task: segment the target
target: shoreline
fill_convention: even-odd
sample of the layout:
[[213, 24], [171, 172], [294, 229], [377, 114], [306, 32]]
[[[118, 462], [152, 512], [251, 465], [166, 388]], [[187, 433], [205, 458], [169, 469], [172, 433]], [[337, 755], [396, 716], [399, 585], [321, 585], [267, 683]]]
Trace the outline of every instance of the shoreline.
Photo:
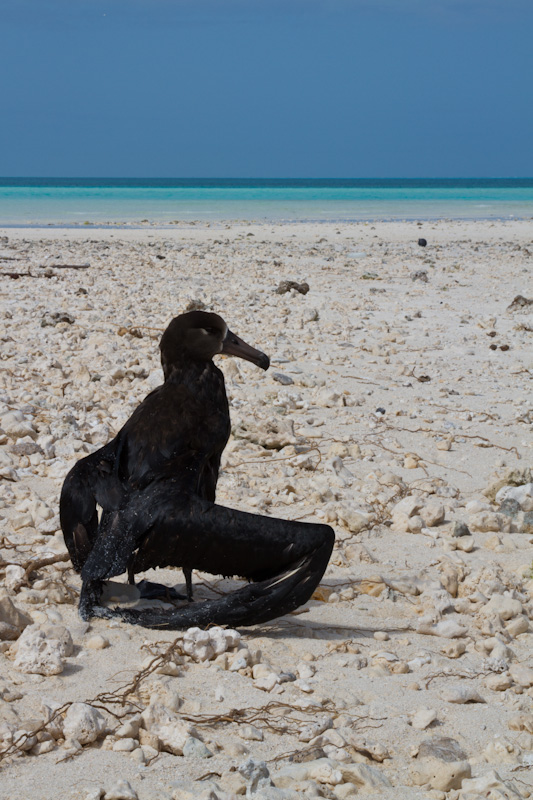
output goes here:
[[533, 220], [533, 213], [531, 216], [497, 215], [488, 217], [466, 216], [451, 217], [441, 216], [432, 217], [418, 216], [407, 217], [402, 216], [357, 218], [313, 218], [291, 219], [276, 218], [252, 219], [243, 218], [183, 219], [170, 222], [154, 220], [148, 221], [106, 221], [75, 223], [60, 222], [46, 222], [42, 221], [13, 223], [0, 222], [0, 230], [19, 229], [108, 229], [135, 229], [154, 228], [158, 230], [163, 230], [187, 226], [202, 226], [212, 227], [218, 225], [303, 225], [307, 224], [320, 225], [352, 225], [386, 223], [449, 223], [462, 222], [471, 223], [502, 222], [529, 222]]
[[376, 238], [389, 239], [416, 244], [419, 237], [425, 236], [431, 246], [431, 237], [434, 237], [434, 243], [450, 241], [458, 237], [465, 237], [477, 242], [487, 239], [491, 241], [500, 239], [502, 232], [516, 238], [517, 242], [533, 244], [533, 220], [526, 219], [482, 220], [426, 220], [414, 219], [410, 220], [366, 220], [349, 223], [345, 222], [303, 222], [299, 221], [277, 222], [251, 221], [247, 220], [210, 222], [200, 220], [162, 227], [151, 224], [136, 226], [131, 225], [79, 226], [68, 227], [50, 226], [14, 227], [0, 226], [0, 236], [16, 241], [25, 238], [33, 242], [45, 237], [51, 241], [72, 238], [78, 242], [89, 236], [108, 240], [120, 238], [142, 241], [161, 236], [170, 242], [187, 235], [208, 242], [212, 235], [243, 236], [252, 233], [254, 237], [260, 235], [268, 241], [279, 232], [282, 236], [311, 238], [317, 230], [336, 237], [372, 242]]

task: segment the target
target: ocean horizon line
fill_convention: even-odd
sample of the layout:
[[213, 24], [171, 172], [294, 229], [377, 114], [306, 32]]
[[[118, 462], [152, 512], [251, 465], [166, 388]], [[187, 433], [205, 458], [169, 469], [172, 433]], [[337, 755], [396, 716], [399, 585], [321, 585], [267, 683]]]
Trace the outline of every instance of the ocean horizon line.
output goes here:
[[229, 176], [223, 177], [201, 176], [190, 177], [118, 176], [38, 176], [25, 175], [21, 176], [0, 176], [0, 186], [43, 186], [48, 182], [52, 185], [68, 185], [73, 183], [89, 185], [122, 185], [137, 182], [147, 185], [151, 182], [155, 185], [196, 185], [200, 184], [227, 185], [273, 185], [282, 186], [299, 185], [334, 186], [338, 185], [373, 186], [377, 184], [394, 186], [400, 184], [422, 185], [441, 184], [452, 184], [465, 186], [466, 184], [485, 185], [491, 183], [500, 185], [507, 182], [514, 185], [521, 184], [533, 184], [533, 177], [493, 176], [486, 177], [466, 176], [444, 177], [440, 176], [426, 177], [312, 177], [308, 178], [298, 177], [241, 177]]

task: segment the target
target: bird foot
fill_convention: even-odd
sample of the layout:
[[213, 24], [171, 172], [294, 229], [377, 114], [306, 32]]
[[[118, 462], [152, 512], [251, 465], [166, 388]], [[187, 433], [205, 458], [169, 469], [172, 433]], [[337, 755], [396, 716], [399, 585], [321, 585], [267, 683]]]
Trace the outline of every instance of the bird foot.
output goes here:
[[83, 582], [80, 594], [79, 607], [79, 613], [82, 619], [89, 621], [94, 614], [94, 608], [99, 605], [103, 586], [103, 582], [100, 580], [88, 580]]

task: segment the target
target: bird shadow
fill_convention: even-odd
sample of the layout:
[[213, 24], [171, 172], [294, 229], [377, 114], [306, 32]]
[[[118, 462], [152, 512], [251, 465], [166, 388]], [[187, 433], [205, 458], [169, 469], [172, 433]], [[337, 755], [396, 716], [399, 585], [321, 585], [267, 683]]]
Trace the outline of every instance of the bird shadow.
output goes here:
[[78, 664], [69, 663], [67, 662], [64, 666], [63, 670], [60, 677], [67, 677], [83, 670], [83, 666]]
[[[328, 640], [361, 639], [372, 639], [377, 631], [386, 631], [389, 635], [402, 634], [411, 630], [411, 626], [397, 627], [385, 627], [381, 624], [377, 627], [370, 627], [334, 624], [291, 619], [285, 617], [253, 629], [263, 636], [275, 639], [282, 638], [303, 638]], [[243, 633], [250, 632], [250, 628], [242, 629]]]

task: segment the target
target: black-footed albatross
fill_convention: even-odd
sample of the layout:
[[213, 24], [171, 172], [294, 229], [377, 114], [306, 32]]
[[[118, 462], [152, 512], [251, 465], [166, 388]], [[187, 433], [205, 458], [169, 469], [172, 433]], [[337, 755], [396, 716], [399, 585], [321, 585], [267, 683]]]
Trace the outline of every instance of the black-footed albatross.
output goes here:
[[[159, 342], [165, 382], [146, 397], [112, 441], [78, 462], [66, 476], [60, 499], [61, 526], [72, 563], [83, 579], [78, 612], [84, 617], [118, 617], [135, 624], [176, 629], [213, 624], [248, 625], [265, 622], [298, 608], [309, 599], [326, 569], [334, 543], [334, 532], [330, 526], [265, 517], [219, 506], [214, 503], [221, 456], [230, 434], [230, 418], [223, 374], [212, 361], [213, 356], [220, 353], [239, 356], [267, 370], [270, 359], [231, 332], [220, 315], [192, 310], [173, 319]], [[131, 583], [135, 574], [156, 567], [182, 567], [186, 578], [188, 600], [192, 599], [190, 572], [195, 569], [213, 574], [242, 577], [252, 582], [219, 599], [168, 609], [111, 609], [99, 604], [104, 580], [127, 572]], [[150, 597], [162, 592], [163, 586], [141, 583]]]

